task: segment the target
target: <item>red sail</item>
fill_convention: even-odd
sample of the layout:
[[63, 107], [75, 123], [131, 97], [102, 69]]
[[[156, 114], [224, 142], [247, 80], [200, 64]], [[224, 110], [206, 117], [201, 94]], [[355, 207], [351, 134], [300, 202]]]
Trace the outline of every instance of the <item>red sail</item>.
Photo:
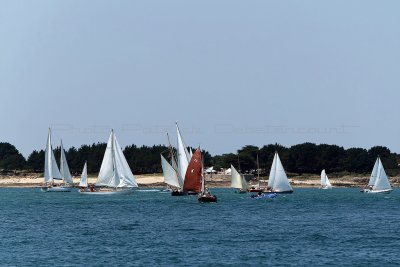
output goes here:
[[200, 149], [198, 148], [193, 154], [193, 155], [189, 163], [185, 176], [184, 184], [183, 189], [184, 191], [188, 191], [201, 192], [202, 174], [202, 157]]

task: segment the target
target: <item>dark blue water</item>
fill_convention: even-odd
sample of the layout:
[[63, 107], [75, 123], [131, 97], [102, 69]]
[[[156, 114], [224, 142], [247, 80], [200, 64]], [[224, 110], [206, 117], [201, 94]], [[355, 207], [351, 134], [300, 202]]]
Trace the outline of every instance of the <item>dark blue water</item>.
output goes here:
[[0, 252], [1, 266], [142, 266], [146, 265], [165, 266], [203, 266], [209, 264], [217, 266], [258, 266], [263, 265], [286, 266], [386, 266], [400, 265], [400, 194], [398, 190], [388, 195], [377, 195], [361, 194], [355, 189], [336, 189], [330, 190], [308, 189], [296, 189], [293, 195], [279, 195], [274, 199], [253, 200], [247, 195], [234, 194], [230, 189], [212, 189], [213, 193], [217, 194], [219, 202], [215, 204], [199, 204], [196, 197], [172, 197], [168, 194], [153, 192], [136, 192], [132, 195], [110, 196], [90, 196], [77, 193], [41, 193], [39, 189], [0, 189]]

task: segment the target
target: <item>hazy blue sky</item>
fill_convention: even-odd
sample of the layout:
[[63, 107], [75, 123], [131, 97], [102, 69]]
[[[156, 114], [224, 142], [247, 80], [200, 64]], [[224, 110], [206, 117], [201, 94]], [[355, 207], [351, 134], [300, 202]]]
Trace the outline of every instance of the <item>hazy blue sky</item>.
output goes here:
[[0, 141], [13, 143], [26, 157], [33, 149], [44, 149], [46, 141], [47, 127], [53, 126], [53, 144], [58, 145], [61, 138], [67, 147], [107, 140], [110, 128], [114, 128], [121, 145], [148, 145], [166, 143], [165, 130], [174, 131], [174, 121], [179, 121], [187, 145], [200, 146], [214, 154], [232, 152], [246, 144], [260, 145], [277, 142], [287, 146], [307, 141], [342, 145], [346, 147], [370, 147], [374, 145], [384, 145], [400, 153], [400, 14], [400, 1], [319, 1], [266, 1], [202, 0], [84, 1], [37, 1], [0, 0]]

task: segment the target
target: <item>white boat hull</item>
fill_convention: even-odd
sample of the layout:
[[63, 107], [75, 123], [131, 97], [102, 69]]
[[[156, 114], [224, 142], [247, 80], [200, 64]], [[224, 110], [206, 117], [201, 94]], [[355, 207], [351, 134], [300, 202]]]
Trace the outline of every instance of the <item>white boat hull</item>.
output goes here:
[[93, 191], [87, 190], [83, 191], [79, 190], [80, 195], [81, 194], [94, 195], [107, 195], [124, 194], [129, 194], [133, 193], [133, 189], [120, 189], [122, 190], [116, 189], [118, 190], [103, 190]]
[[392, 190], [393, 192], [393, 189], [376, 190], [371, 189], [364, 189], [363, 192], [366, 193], [374, 194], [383, 193], [387, 193], [385, 194], [391, 193]]
[[57, 186], [59, 187], [42, 187], [41, 190], [43, 192], [71, 192], [71, 187]]
[[326, 190], [328, 189], [332, 189], [332, 187], [326, 186], [325, 187], [321, 187], [321, 189]]

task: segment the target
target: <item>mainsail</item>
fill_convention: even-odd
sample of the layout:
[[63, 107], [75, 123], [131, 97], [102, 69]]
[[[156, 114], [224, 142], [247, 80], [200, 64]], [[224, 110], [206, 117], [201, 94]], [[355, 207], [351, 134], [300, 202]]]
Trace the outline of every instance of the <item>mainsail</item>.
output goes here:
[[321, 185], [322, 187], [326, 187], [329, 188], [333, 186], [331, 184], [326, 173], [325, 169], [323, 169], [321, 173]]
[[85, 162], [84, 167], [82, 172], [80, 181], [79, 186], [82, 187], [86, 187], [88, 186], [87, 175], [87, 162]]
[[60, 172], [58, 168], [52, 148], [51, 139], [51, 130], [49, 129], [45, 153], [45, 158], [44, 177], [44, 181], [45, 183], [49, 183], [53, 182], [53, 179], [58, 179], [58, 180], [62, 179], [61, 176]]
[[161, 155], [161, 161], [164, 179], [164, 182], [169, 185], [175, 187], [180, 188], [181, 186], [178, 178], [177, 173], [171, 164], [165, 159], [163, 155]]
[[137, 187], [137, 184], [124, 155], [120, 146], [115, 136], [113, 131], [112, 131], [109, 138], [97, 180], [96, 185], [98, 186], [115, 187]]
[[384, 190], [391, 189], [391, 185], [390, 184], [387, 176], [380, 158], [378, 158], [378, 168], [377, 177], [373, 186], [373, 190]]
[[247, 190], [248, 186], [247, 183], [242, 175], [240, 175], [238, 171], [235, 169], [233, 165], [231, 165], [231, 187], [234, 188], [243, 190]]
[[193, 155], [189, 163], [185, 176], [184, 184], [183, 189], [184, 191], [188, 191], [201, 192], [202, 190], [202, 157], [200, 149], [198, 148], [193, 154]]
[[182, 183], [183, 185], [185, 178], [185, 176], [191, 156], [190, 156], [186, 146], [183, 140], [177, 123], [176, 122], [177, 138], [177, 155], [178, 163], [177, 161], [178, 169], [178, 173], [181, 185]]
[[371, 173], [370, 179], [368, 185], [370, 186], [374, 186], [378, 173], [378, 167], [380, 159], [379, 156], [375, 162], [373, 169]]
[[278, 153], [276, 151], [274, 158], [271, 168], [268, 185], [270, 187], [272, 187], [273, 191], [278, 192], [286, 192], [293, 191], [293, 189], [290, 184], [285, 172], [282, 164], [279, 157]]
[[60, 169], [61, 176], [65, 183], [72, 184], [73, 182], [72, 176], [69, 169], [63, 145], [62, 141], [61, 140], [61, 144]]

